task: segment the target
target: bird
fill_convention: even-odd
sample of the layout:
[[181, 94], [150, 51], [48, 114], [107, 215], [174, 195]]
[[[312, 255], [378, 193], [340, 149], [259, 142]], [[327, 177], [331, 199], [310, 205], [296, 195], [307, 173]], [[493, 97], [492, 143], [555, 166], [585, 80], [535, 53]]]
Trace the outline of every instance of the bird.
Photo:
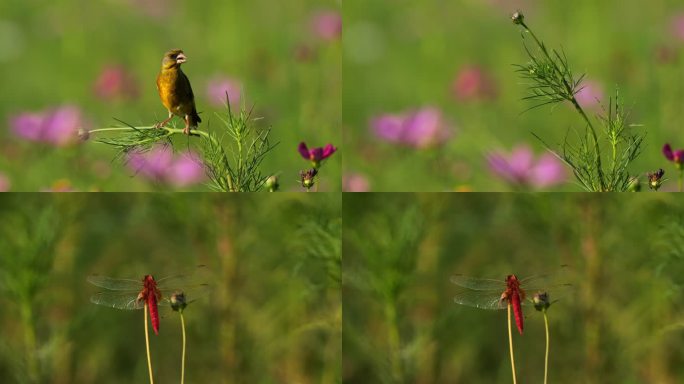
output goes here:
[[187, 58], [181, 49], [172, 49], [165, 53], [162, 60], [161, 69], [156, 80], [157, 89], [162, 103], [169, 112], [168, 118], [154, 126], [160, 128], [166, 125], [175, 115], [184, 119], [185, 123], [185, 127], [183, 133], [189, 135], [191, 128], [197, 127], [201, 120], [197, 112], [194, 99], [194, 95], [188, 78], [181, 69], [181, 64], [186, 62]]

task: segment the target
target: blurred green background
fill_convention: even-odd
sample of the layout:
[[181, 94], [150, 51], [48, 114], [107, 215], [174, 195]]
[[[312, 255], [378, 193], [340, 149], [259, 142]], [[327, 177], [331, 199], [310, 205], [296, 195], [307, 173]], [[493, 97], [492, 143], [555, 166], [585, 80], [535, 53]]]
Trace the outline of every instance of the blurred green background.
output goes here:
[[[281, 142], [261, 167], [264, 173], [281, 173], [283, 190], [296, 190], [298, 171], [310, 165], [297, 152], [298, 143], [303, 140], [311, 147], [322, 146], [329, 142], [337, 146], [341, 140], [341, 45], [339, 36], [323, 36], [317, 30], [316, 17], [322, 12], [340, 13], [341, 0], [289, 0], [276, 4], [267, 0], [244, 1], [116, 0], [89, 2], [76, 1], [8, 0], [0, 3], [0, 63], [3, 67], [0, 83], [5, 91], [0, 94], [0, 174], [9, 181], [12, 191], [33, 191], [51, 188], [117, 191], [169, 190], [170, 186], [151, 183], [113, 160], [115, 149], [91, 141], [57, 148], [24, 140], [10, 132], [10, 118], [24, 112], [41, 112], [63, 105], [74, 105], [81, 111], [83, 120], [89, 128], [119, 126], [114, 117], [136, 126], [148, 126], [166, 117], [167, 113], [158, 97], [155, 81], [164, 51], [181, 47], [189, 58], [183, 69], [191, 81], [203, 122], [199, 129], [218, 130], [221, 125], [215, 113], [225, 114], [226, 108], [210, 103], [207, 89], [214, 79], [232, 78], [246, 107], [255, 106], [253, 117], [264, 118], [255, 122], [258, 128], [272, 127], [272, 142]], [[110, 67], [123, 69], [122, 89], [104, 98], [95, 91], [98, 77]], [[322, 171], [321, 190], [341, 190], [341, 159], [337, 154]], [[188, 149], [187, 137], [177, 140], [178, 149]], [[201, 184], [183, 189], [202, 190], [208, 189]]]
[[[684, 97], [684, 8], [678, 0], [641, 1], [637, 0], [517, 1], [499, 0], [421, 1], [405, 0], [363, 1], [355, 0], [344, 4], [343, 109], [344, 144], [352, 150], [344, 158], [344, 174], [367, 179], [363, 187], [376, 191], [441, 191], [459, 189], [482, 191], [511, 190], [510, 186], [489, 172], [484, 156], [493, 151], [509, 151], [521, 144], [529, 145], [538, 156], [544, 152], [543, 146], [531, 133], [537, 134], [553, 147], [562, 142], [568, 129], [581, 130], [583, 126], [575, 111], [565, 105], [538, 109], [522, 114], [531, 104], [520, 99], [528, 94], [511, 65], [527, 63], [519, 27], [511, 23], [510, 14], [518, 8], [525, 14], [527, 23], [549, 48], [563, 49], [576, 73], [583, 73], [603, 90], [602, 100], [606, 107], [617, 85], [625, 107], [631, 109], [631, 122], [648, 131], [641, 156], [630, 170], [636, 176], [663, 167], [674, 178], [674, 169], [661, 154], [662, 145], [668, 141], [678, 148], [682, 148], [682, 101]], [[386, 142], [375, 137], [368, 123], [376, 115], [414, 110], [424, 106], [433, 106], [440, 110], [453, 135], [441, 145], [425, 149], [416, 149]], [[464, 83], [461, 98], [454, 96], [454, 80], [469, 67], [479, 69], [483, 75], [479, 97], [477, 81], [472, 78], [471, 89]], [[576, 191], [581, 188], [570, 180], [552, 189]], [[589, 109], [590, 116], [602, 111], [600, 105]], [[679, 32], [673, 31], [677, 21]]]
[[[512, 273], [522, 277], [554, 270], [564, 263], [571, 266], [565, 277], [574, 287], [574, 293], [549, 307], [550, 337], [549, 383], [681, 383], [684, 379], [684, 309], [682, 305], [684, 281], [684, 203], [669, 195], [626, 195], [552, 194], [548, 195], [504, 194], [376, 194], [370, 195], [348, 194], [344, 196], [343, 265], [343, 380], [347, 383], [511, 383], [511, 376], [505, 311], [488, 311], [455, 304], [452, 299], [459, 288], [449, 281], [455, 273], [499, 280]], [[513, 333], [518, 383], [543, 383], [545, 338], [542, 314], [527, 307], [524, 336]]]
[[[13, 194], [0, 197], [0, 329], [0, 383], [148, 383], [142, 311], [123, 311], [89, 303], [89, 296], [101, 290], [85, 281], [89, 274], [135, 279], [151, 272], [158, 278], [206, 263], [213, 273], [207, 282], [213, 287], [209, 296], [190, 305], [185, 311], [187, 334], [186, 383], [334, 383], [340, 378], [341, 318], [340, 278], [341, 246], [340, 196], [329, 195], [277, 194], [266, 200], [247, 195], [226, 199], [215, 194], [167, 195], [131, 194]], [[180, 382], [181, 333], [179, 319], [172, 314], [161, 320], [159, 337], [150, 332], [152, 361], [157, 383]]]

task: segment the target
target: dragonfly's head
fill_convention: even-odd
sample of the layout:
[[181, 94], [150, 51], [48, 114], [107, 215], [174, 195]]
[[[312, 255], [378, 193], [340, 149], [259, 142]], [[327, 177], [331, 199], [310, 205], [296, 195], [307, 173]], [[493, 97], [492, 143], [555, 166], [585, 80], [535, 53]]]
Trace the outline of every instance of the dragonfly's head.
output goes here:
[[148, 283], [153, 282], [155, 281], [153, 276], [151, 275], [145, 275], [143, 279], [143, 283]]

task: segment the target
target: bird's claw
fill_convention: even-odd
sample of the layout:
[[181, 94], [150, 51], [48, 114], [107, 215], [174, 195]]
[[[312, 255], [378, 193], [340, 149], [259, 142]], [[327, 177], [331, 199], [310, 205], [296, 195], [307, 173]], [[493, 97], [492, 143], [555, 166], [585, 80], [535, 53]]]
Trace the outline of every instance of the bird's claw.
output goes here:
[[183, 133], [189, 136], [190, 134], [190, 129], [189, 127], [186, 127], [183, 129]]

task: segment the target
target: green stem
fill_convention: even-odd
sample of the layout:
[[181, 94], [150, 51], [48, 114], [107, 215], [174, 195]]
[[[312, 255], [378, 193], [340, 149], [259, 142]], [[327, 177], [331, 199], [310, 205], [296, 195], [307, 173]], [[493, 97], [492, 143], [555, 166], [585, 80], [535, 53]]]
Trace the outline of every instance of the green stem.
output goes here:
[[399, 332], [397, 328], [397, 317], [396, 308], [393, 303], [388, 303], [385, 308], [385, 312], [388, 325], [388, 337], [390, 353], [390, 363], [393, 377], [396, 382], [403, 382], [402, 368], [400, 359], [401, 353], [401, 346]]
[[550, 341], [548, 322], [547, 313], [545, 308], [543, 312], [545, 326], [546, 340], [545, 358], [544, 373], [544, 384], [547, 384], [548, 370], [549, 345]]
[[186, 345], [186, 336], [184, 319], [182, 311], [179, 311], [180, 315], [182, 330], [182, 352], [181, 373], [181, 384], [185, 383], [184, 382], [185, 361]]
[[570, 86], [562, 72], [550, 55], [543, 44], [541, 43], [533, 32], [522, 20], [519, 24], [524, 27], [531, 35], [543, 53], [552, 65], [557, 74], [559, 74], [565, 88], [570, 98], [569, 100], [577, 111], [578, 111], [590, 129], [594, 143], [594, 148], [596, 156], [597, 171], [600, 185], [600, 191], [606, 191], [601, 162], [601, 157], [599, 143], [595, 128], [582, 108], [577, 101], [574, 94], [574, 90], [572, 86]]
[[513, 384], [516, 384], [516, 374], [514, 358], [513, 346], [511, 326], [511, 305], [509, 301], [507, 308], [508, 314], [508, 331], [509, 343], [511, 363], [512, 370]]
[[28, 375], [33, 382], [39, 382], [38, 366], [36, 350], [36, 335], [34, 325], [35, 323], [33, 317], [33, 309], [30, 302], [24, 302], [21, 307], [21, 314], [24, 332], [24, 340], [26, 351], [26, 360]]
[[149, 343], [149, 335], [148, 328], [147, 313], [148, 307], [146, 303], [144, 306], [144, 317], [145, 325], [144, 323], [146, 345], [147, 359], [150, 382], [152, 384], [154, 383], [151, 362]]
[[678, 188], [679, 192], [683, 192], [684, 190], [683, 188], [684, 184], [684, 168], [680, 170], [679, 175], [678, 184]]

